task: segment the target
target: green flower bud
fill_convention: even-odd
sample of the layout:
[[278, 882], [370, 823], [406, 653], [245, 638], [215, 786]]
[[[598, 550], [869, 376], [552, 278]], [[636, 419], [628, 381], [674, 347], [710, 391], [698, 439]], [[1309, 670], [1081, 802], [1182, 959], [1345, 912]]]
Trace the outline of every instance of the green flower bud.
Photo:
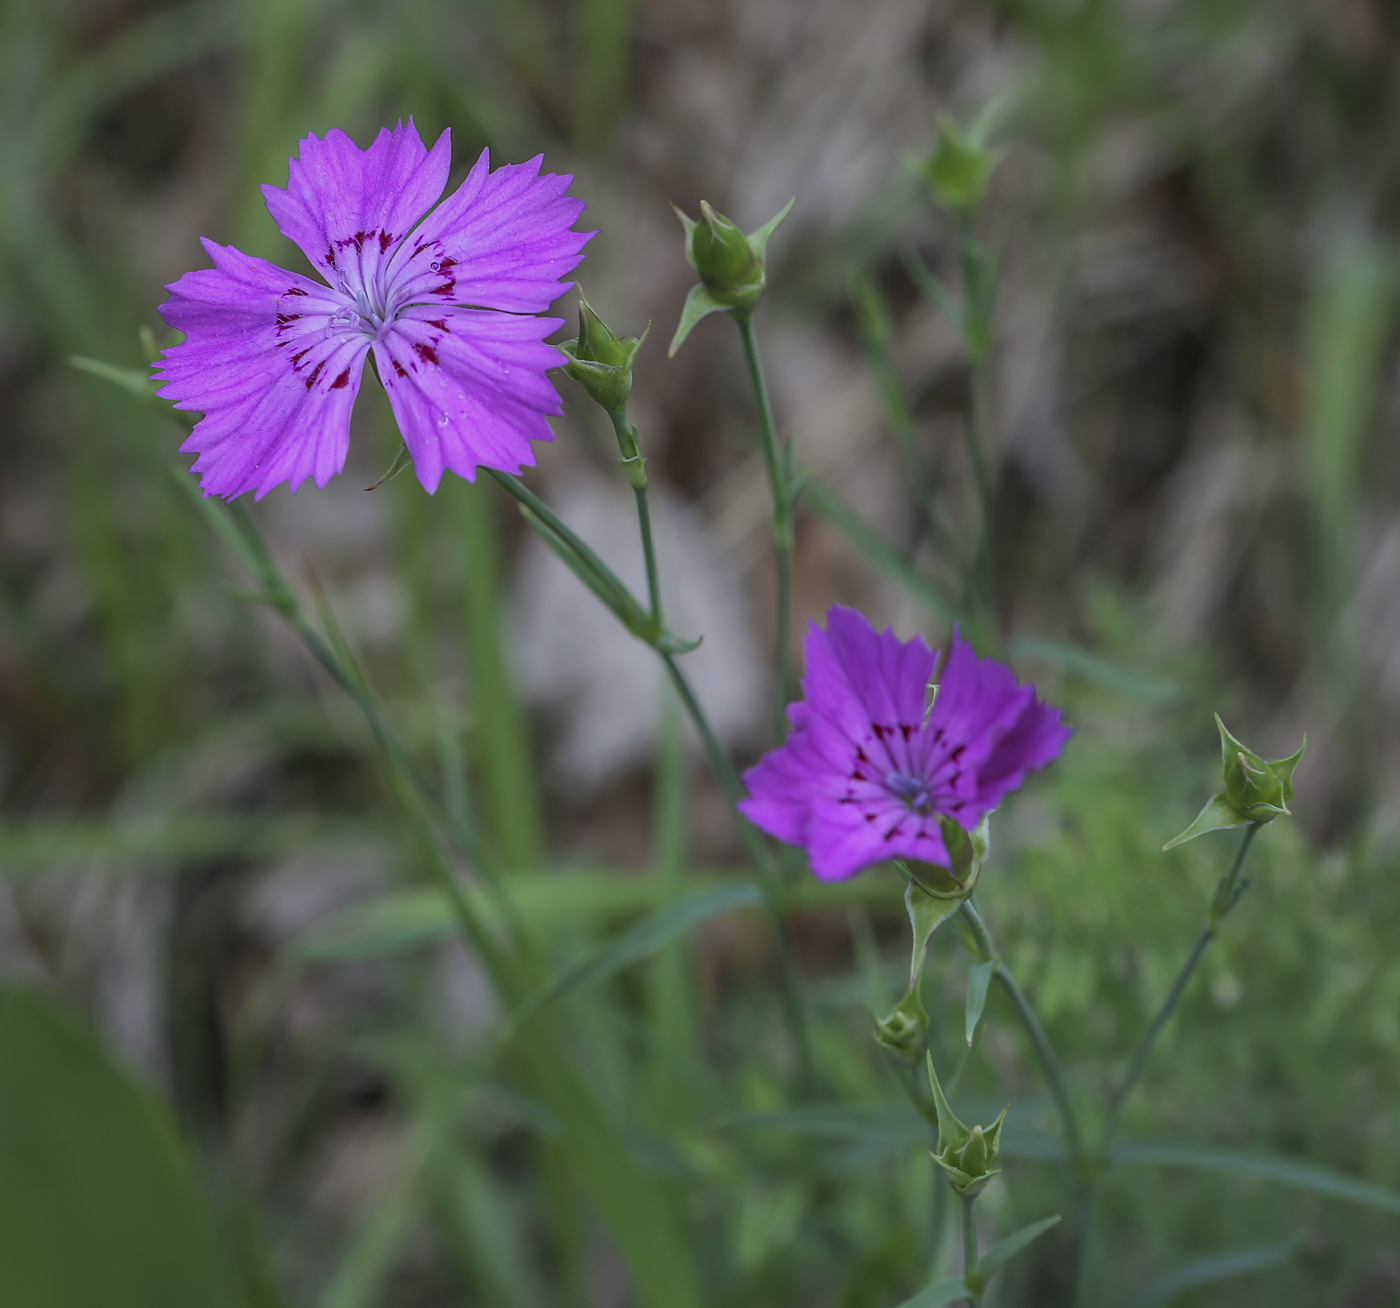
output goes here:
[[965, 132], [950, 115], [944, 114], [939, 118], [939, 136], [933, 152], [917, 166], [917, 172], [939, 204], [958, 212], [970, 213], [978, 207], [984, 198], [990, 178], [1001, 158], [1001, 152], [988, 146], [985, 139], [989, 125], [988, 115], [984, 115]]
[[1002, 1128], [1008, 1109], [1004, 1108], [996, 1120], [987, 1128], [977, 1125], [969, 1128], [956, 1117], [949, 1106], [929, 1055], [926, 1061], [937, 1113], [939, 1132], [938, 1147], [931, 1155], [936, 1163], [946, 1172], [955, 1191], [960, 1195], [970, 1197], [977, 1195], [1000, 1170], [992, 1166], [999, 1154]]
[[1290, 815], [1289, 804], [1293, 798], [1293, 774], [1306, 749], [1306, 739], [1293, 755], [1278, 760], [1266, 760], [1236, 739], [1216, 714], [1215, 720], [1221, 736], [1223, 777], [1225, 789], [1212, 797], [1189, 827], [1163, 847], [1169, 849], [1210, 831], [1240, 826], [1249, 823], [1266, 823], [1281, 815]]
[[791, 210], [793, 200], [767, 223], [746, 237], [740, 228], [702, 200], [701, 219], [697, 222], [676, 208], [685, 233], [685, 251], [688, 262], [702, 279], [689, 292], [669, 353], [673, 356], [698, 321], [711, 312], [723, 310], [747, 317], [754, 312], [766, 287], [766, 248], [771, 235]]
[[628, 337], [618, 338], [589, 305], [580, 288], [578, 336], [556, 346], [567, 359], [563, 371], [580, 384], [594, 400], [611, 414], [625, 409], [631, 391], [633, 361], [650, 328], [639, 338]]
[[916, 1066], [925, 1055], [927, 1044], [928, 1018], [921, 1001], [918, 987], [914, 986], [885, 1018], [876, 1021], [874, 1034], [876, 1041], [910, 1067]]

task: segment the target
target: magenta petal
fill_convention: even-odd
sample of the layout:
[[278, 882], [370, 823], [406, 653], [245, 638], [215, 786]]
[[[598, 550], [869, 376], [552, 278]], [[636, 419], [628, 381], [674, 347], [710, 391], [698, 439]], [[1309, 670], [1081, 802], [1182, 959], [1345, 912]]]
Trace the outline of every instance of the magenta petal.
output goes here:
[[407, 125], [399, 123], [393, 131], [383, 128], [370, 146], [362, 151], [342, 130], [332, 129], [323, 139], [310, 134], [300, 144], [298, 157], [290, 160], [288, 187], [262, 186], [269, 211], [283, 233], [296, 243], [332, 286], [345, 282], [351, 290], [374, 284], [378, 272], [389, 262], [398, 244], [441, 195], [451, 166], [450, 134], [445, 130], [430, 151], [425, 147], [411, 119]]
[[187, 340], [165, 351], [153, 374], [163, 385], [158, 393], [179, 408], [205, 414], [181, 449], [199, 455], [192, 469], [201, 474], [204, 494], [231, 497], [256, 489], [259, 497], [285, 480], [294, 489], [310, 476], [321, 487], [344, 466], [349, 422], [369, 341], [362, 335], [332, 325], [340, 301], [322, 285], [230, 248], [204, 242], [216, 268], [188, 273], [169, 287], [171, 297], [160, 309], [168, 324], [186, 333]]
[[542, 340], [562, 323], [557, 319], [437, 306], [404, 309], [393, 326], [373, 347], [377, 366], [420, 480], [429, 493], [435, 490], [446, 468], [471, 481], [479, 465], [514, 474], [536, 462], [530, 442], [553, 440], [547, 416], [562, 412], [559, 397], [544, 372], [556, 363], [559, 355]]
[[540, 173], [541, 156], [520, 165], [508, 164], [490, 171], [488, 153], [484, 150], [460, 188], [435, 209], [415, 232], [411, 247], [428, 247], [434, 242], [451, 261], [452, 290], [423, 286], [424, 298], [442, 294], [448, 302], [520, 313], [542, 313], [567, 289], [560, 281], [580, 263], [584, 246], [593, 234], [571, 231], [585, 204], [567, 194], [572, 176]]

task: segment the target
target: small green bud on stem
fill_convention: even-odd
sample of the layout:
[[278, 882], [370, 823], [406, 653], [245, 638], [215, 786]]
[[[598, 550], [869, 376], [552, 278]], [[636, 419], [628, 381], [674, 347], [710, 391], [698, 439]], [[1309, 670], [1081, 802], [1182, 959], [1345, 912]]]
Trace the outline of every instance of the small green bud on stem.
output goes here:
[[932, 1056], [928, 1054], [926, 1062], [937, 1113], [939, 1133], [937, 1149], [931, 1155], [936, 1163], [946, 1172], [954, 1191], [964, 1198], [975, 1197], [1000, 1170], [993, 1166], [999, 1155], [1002, 1129], [1008, 1108], [1004, 1108], [995, 1121], [988, 1127], [964, 1125], [952, 1112], [933, 1066]]
[[650, 328], [639, 338], [616, 336], [587, 301], [580, 288], [579, 303], [579, 331], [577, 336], [556, 346], [565, 357], [564, 372], [582, 386], [592, 399], [611, 414], [624, 410], [631, 394], [633, 362]]

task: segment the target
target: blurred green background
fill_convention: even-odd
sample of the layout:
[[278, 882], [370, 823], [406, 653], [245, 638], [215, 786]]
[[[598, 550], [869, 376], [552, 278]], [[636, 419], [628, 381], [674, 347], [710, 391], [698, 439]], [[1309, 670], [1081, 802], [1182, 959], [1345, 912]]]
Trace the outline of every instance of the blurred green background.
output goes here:
[[[1223, 835], [1160, 854], [1214, 786], [1214, 710], [1264, 755], [1288, 754], [1308, 732], [1295, 818], [1260, 837], [1257, 880], [1185, 1003], [1128, 1115], [1130, 1134], [1274, 1152], [1400, 1191], [1400, 464], [1395, 433], [1400, 22], [1381, 0], [1042, 0], [968, 4], [875, 0], [228, 0], [224, 2], [0, 1], [0, 1192], [0, 1303], [4, 1308], [745, 1305], [891, 1308], [944, 1268], [926, 1134], [868, 1032], [899, 991], [908, 931], [890, 873], [805, 892], [792, 924], [811, 1005], [818, 1090], [795, 1091], [769, 935], [756, 911], [725, 912], [635, 963], [617, 957], [505, 1060], [486, 1056], [498, 1006], [478, 960], [447, 938], [418, 842], [356, 714], [270, 614], [238, 600], [243, 578], [172, 474], [184, 428], [159, 408], [69, 360], [142, 367], [166, 282], [205, 262], [199, 235], [302, 267], [263, 209], [256, 183], [281, 183], [300, 137], [339, 125], [360, 141], [410, 113], [426, 137], [451, 127], [457, 177], [482, 148], [572, 174], [596, 236], [578, 278], [617, 331], [657, 324], [639, 359], [633, 409], [650, 461], [678, 630], [707, 636], [692, 668], [722, 734], [745, 761], [763, 748], [772, 584], [755, 420], [732, 328], [708, 319], [673, 361], [664, 352], [691, 277], [670, 205], [710, 201], [749, 229], [798, 197], [771, 248], [772, 288], [758, 320], [780, 423], [819, 487], [801, 509], [796, 570], [798, 616], [816, 619], [834, 599], [943, 641], [939, 561], [900, 454], [917, 448], [956, 531], [967, 531], [966, 360], [908, 271], [912, 255], [955, 281], [956, 231], [912, 175], [943, 110], [968, 118], [996, 100], [1004, 149], [982, 233], [1002, 254], [991, 407], [1002, 649], [1076, 725], [1068, 755], [1000, 816], [980, 898], [1093, 1115], [1187, 949], [1229, 850]], [[487, 830], [556, 965], [587, 959], [641, 915], [734, 880], [743, 858], [719, 792], [651, 667], [540, 549], [492, 487], [449, 484], [431, 501], [408, 476], [366, 494], [394, 456], [387, 404], [367, 385], [345, 474], [325, 490], [277, 491], [252, 510], [291, 578], [354, 652], [421, 762]], [[1180, 1168], [1116, 1168], [1104, 1183], [1095, 1304], [1118, 1305], [1190, 1259], [1296, 1241], [1288, 1262], [1169, 1302], [1369, 1308], [1400, 1302], [1400, 1215], [1299, 1189]], [[1010, 1100], [1021, 1143], [980, 1204], [989, 1239], [1072, 1203], [1067, 1184], [1043, 1160], [1048, 1102], [1010, 1012], [996, 996], [956, 1097], [974, 1113]], [[532, 481], [626, 576], [641, 577], [608, 429], [561, 378], [566, 411]], [[958, 1064], [967, 957], [950, 929], [937, 938], [925, 990], [940, 1067]], [[1068, 1304], [1071, 1248], [1063, 1228], [1018, 1261], [988, 1303]]]

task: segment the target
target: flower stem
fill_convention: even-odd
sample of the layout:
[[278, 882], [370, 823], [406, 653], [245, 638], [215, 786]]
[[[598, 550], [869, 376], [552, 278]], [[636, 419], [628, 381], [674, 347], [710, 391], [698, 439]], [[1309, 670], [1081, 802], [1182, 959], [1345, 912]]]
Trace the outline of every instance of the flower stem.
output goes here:
[[994, 975], [1010, 998], [1037, 1054], [1061, 1116], [1071, 1157], [1077, 1169], [1085, 1162], [1083, 1138], [1061, 1063], [1039, 1018], [1002, 959], [978, 910], [968, 898], [960, 906], [959, 911], [970, 928], [983, 959], [995, 960]]
[[1249, 884], [1243, 875], [1247, 857], [1261, 824], [1251, 822], [1245, 830], [1229, 870], [1218, 887], [1207, 922], [1152, 1022], [1139, 1043], [1127, 1072], [1112, 1099], [1103, 1141], [1105, 1152], [1112, 1142], [1124, 1102], [1142, 1076], [1156, 1041], [1178, 1006], [1207, 949], [1218, 933], [1221, 925]]
[[969, 392], [967, 421], [965, 427], [968, 454], [978, 506], [978, 536], [969, 572], [966, 599], [990, 632], [995, 626], [995, 530], [993, 494], [988, 466], [989, 354], [995, 295], [995, 279], [986, 249], [977, 239], [969, 215], [959, 215], [959, 251], [965, 307], [962, 317], [963, 336], [969, 363]]
[[980, 1282], [980, 1275], [977, 1237], [975, 1219], [976, 1195], [962, 1195], [962, 1225], [964, 1260], [963, 1276], [969, 1292], [969, 1300], [973, 1308], [977, 1308], [981, 1300], [980, 1289], [974, 1289]]
[[644, 460], [641, 456], [636, 429], [629, 423], [625, 406], [619, 410], [609, 412], [621, 453], [621, 460], [633, 488], [636, 503], [639, 528], [646, 568], [650, 613], [658, 629], [664, 625], [657, 558], [651, 525], [648, 497], [648, 482]]
[[780, 740], [787, 730], [786, 707], [791, 694], [791, 589], [794, 536], [789, 447], [779, 443], [766, 381], [751, 316], [735, 312], [733, 316], [739, 330], [759, 414], [763, 451], [772, 500], [772, 527], [776, 559], [776, 735]]

